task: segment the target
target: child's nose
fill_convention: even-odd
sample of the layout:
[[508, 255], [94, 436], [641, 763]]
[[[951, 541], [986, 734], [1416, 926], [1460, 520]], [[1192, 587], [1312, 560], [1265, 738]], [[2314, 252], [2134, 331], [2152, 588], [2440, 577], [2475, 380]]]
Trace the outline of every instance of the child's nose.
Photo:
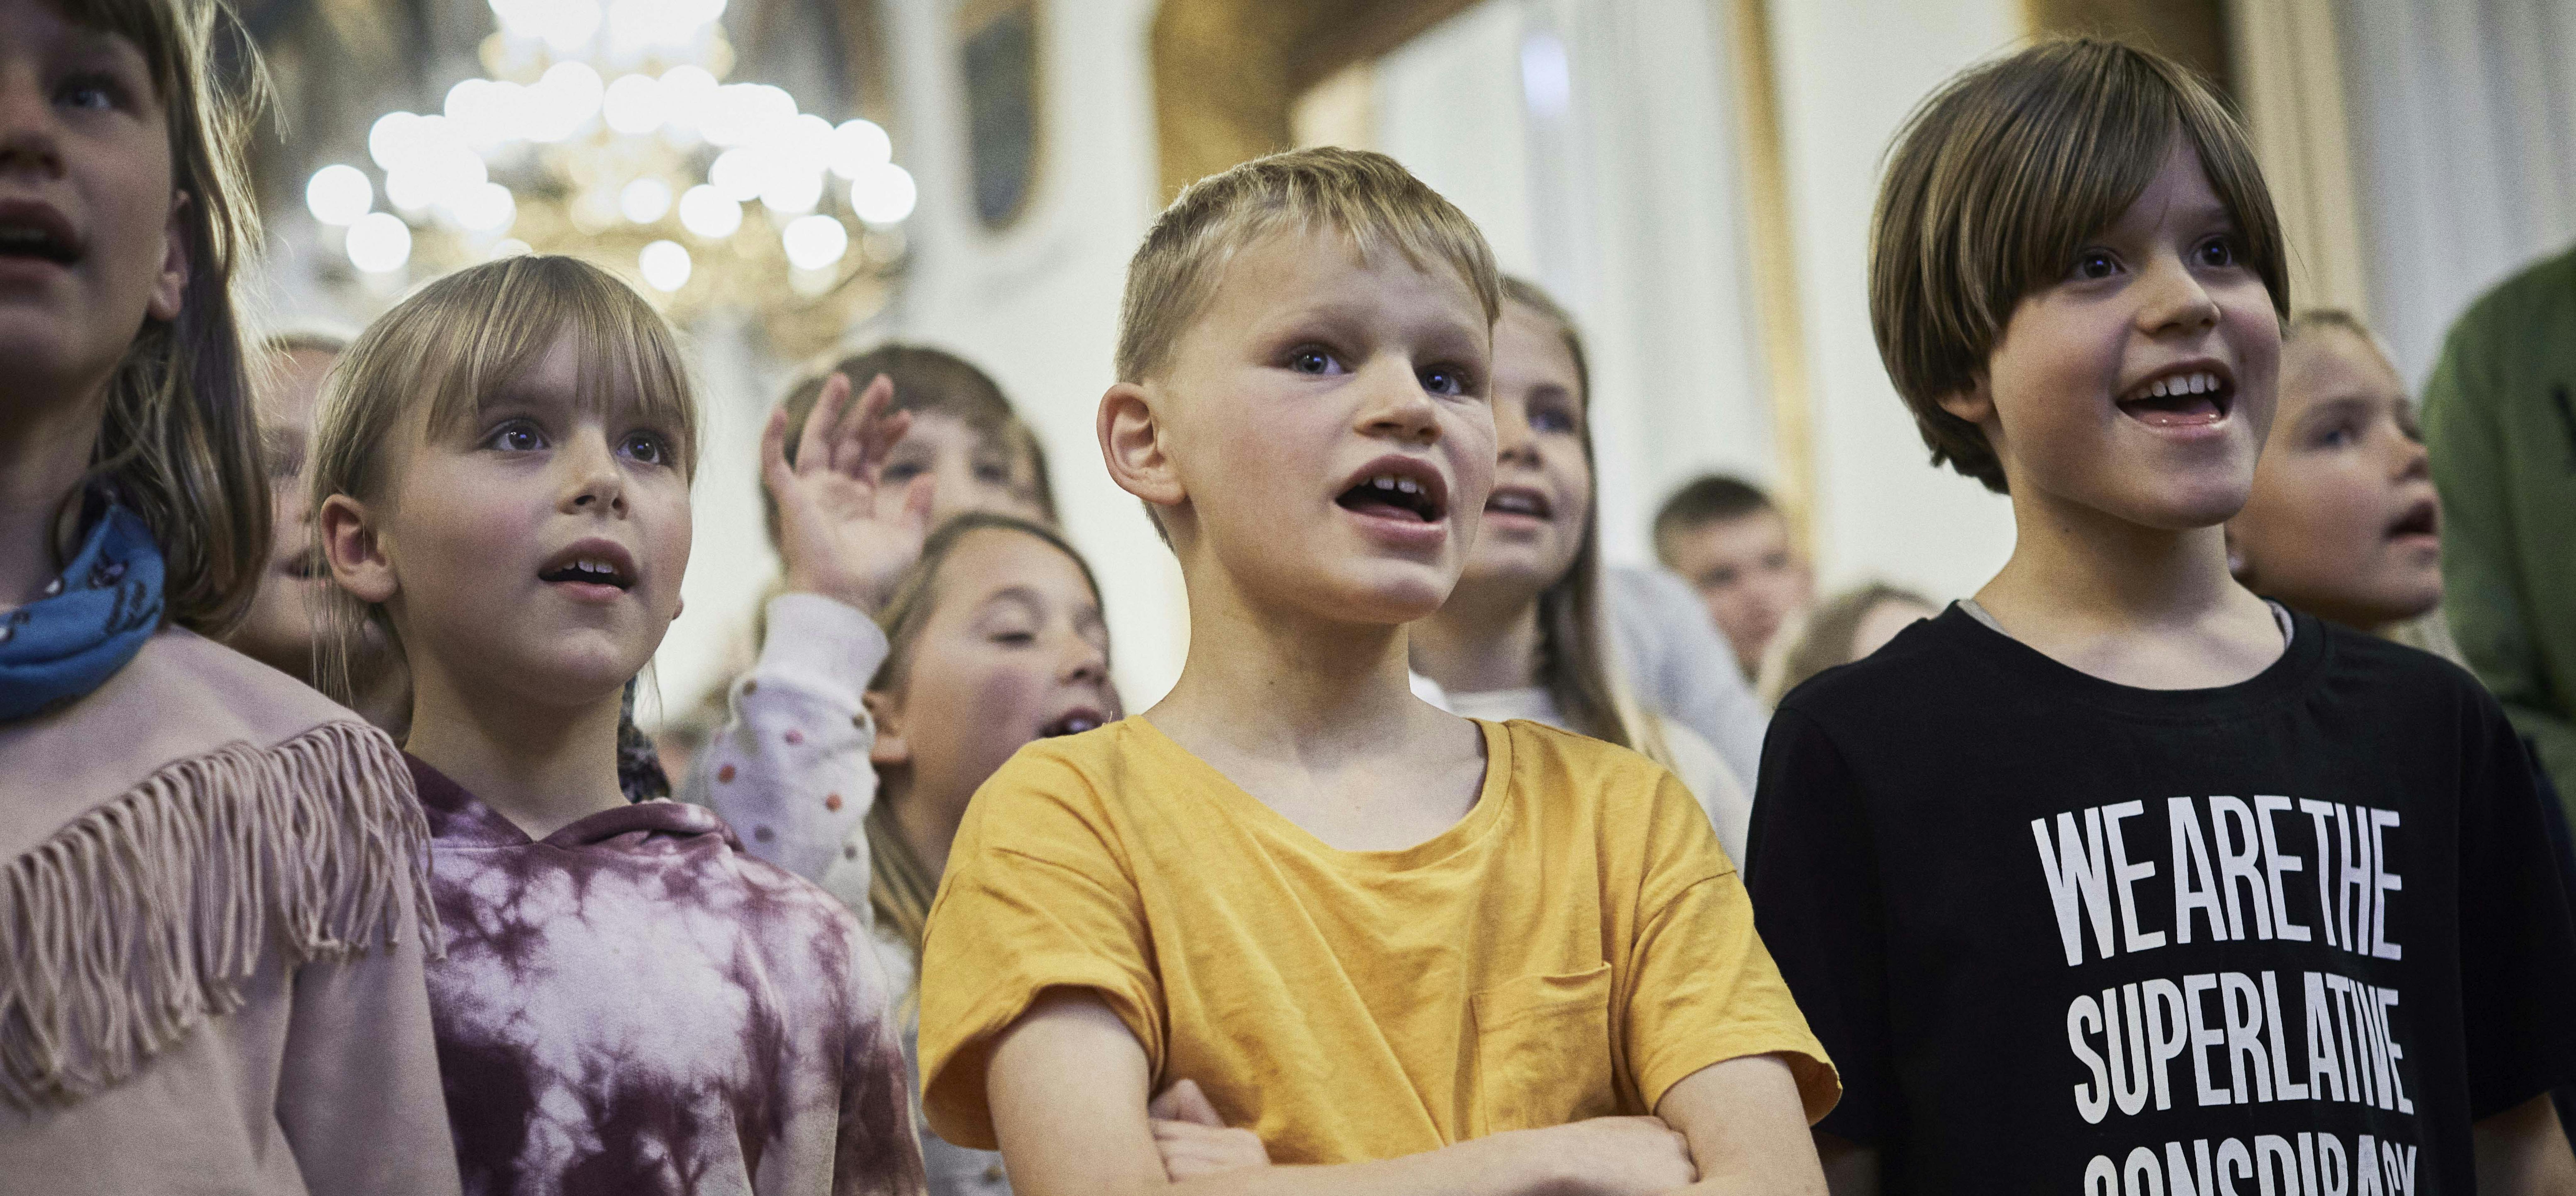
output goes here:
[[1428, 441], [1438, 438], [1437, 407], [1407, 364], [1388, 363], [1369, 370], [1361, 383], [1367, 398], [1360, 413], [1359, 428], [1365, 433]]
[[624, 477], [603, 435], [576, 435], [559, 458], [569, 475], [562, 507], [567, 513], [605, 511], [624, 514], [627, 506], [623, 489]]
[[59, 175], [62, 165], [56, 128], [45, 92], [31, 70], [19, 65], [0, 63], [0, 174], [46, 176]]
[[2146, 290], [2140, 312], [2140, 324], [2149, 333], [2204, 330], [2216, 324], [2220, 315], [2219, 305], [2198, 277], [2180, 259], [2170, 259], [2151, 264], [2140, 286]]

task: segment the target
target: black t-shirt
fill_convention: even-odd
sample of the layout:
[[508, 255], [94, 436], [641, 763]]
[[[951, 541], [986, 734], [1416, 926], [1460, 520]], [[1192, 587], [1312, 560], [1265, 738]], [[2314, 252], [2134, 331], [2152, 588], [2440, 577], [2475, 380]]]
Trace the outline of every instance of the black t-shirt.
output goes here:
[[2064, 666], [1952, 608], [1859, 663], [1822, 674], [1784, 700], [1765, 743], [1747, 870], [1760, 932], [1845, 1083], [1844, 1100], [1819, 1128], [1879, 1148], [1887, 1191], [2306, 1196], [2472, 1191], [2471, 1122], [2522, 1103], [2576, 1071], [2576, 946], [2525, 758], [2498, 705], [2464, 672], [2430, 655], [2299, 617], [2285, 656], [2252, 680], [2215, 690], [2153, 691], [2112, 684]]

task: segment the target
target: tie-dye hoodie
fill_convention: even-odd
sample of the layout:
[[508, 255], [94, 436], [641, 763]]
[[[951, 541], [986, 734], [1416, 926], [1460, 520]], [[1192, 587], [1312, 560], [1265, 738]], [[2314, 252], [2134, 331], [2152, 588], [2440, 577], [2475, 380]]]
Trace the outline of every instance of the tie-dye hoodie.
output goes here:
[[703, 808], [656, 800], [590, 815], [537, 842], [433, 768], [410, 760], [432, 835], [432, 888], [447, 952], [427, 975], [440, 1067], [466, 1193], [499, 1196], [647, 1196], [687, 1193], [861, 1196], [920, 1193], [923, 1170], [912, 1124], [899, 1032], [887, 1009], [887, 985], [860, 923], [824, 890], [746, 854], [721, 819]]

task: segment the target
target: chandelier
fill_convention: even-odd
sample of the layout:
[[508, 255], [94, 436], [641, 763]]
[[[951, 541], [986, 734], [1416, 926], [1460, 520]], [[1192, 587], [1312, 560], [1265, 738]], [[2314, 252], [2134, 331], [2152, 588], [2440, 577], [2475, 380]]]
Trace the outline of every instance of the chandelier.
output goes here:
[[794, 357], [817, 351], [884, 305], [905, 258], [902, 224], [914, 209], [917, 190], [882, 128], [863, 118], [833, 124], [775, 85], [726, 81], [736, 57], [720, 26], [724, 0], [489, 0], [499, 28], [479, 46], [484, 75], [456, 82], [438, 113], [388, 112], [372, 122], [367, 155], [382, 178], [346, 162], [322, 166], [308, 180], [306, 204], [373, 293], [387, 296], [407, 280], [510, 254], [535, 251], [580, 256], [626, 276], [681, 323], [721, 307], [741, 310], [775, 348]]

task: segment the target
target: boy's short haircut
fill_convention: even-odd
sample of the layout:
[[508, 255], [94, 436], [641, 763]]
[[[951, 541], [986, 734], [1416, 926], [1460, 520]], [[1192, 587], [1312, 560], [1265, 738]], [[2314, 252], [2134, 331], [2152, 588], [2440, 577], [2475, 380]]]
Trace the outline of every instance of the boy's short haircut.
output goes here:
[[1923, 102], [1898, 134], [1873, 218], [1869, 292], [1873, 327], [1885, 366], [1932, 453], [1930, 458], [2003, 493], [2008, 487], [1999, 461], [1978, 427], [1940, 408], [1939, 398], [1973, 388], [2020, 300], [2060, 279], [2081, 242], [2116, 222], [2158, 173], [2178, 133], [2195, 151], [2239, 238], [2239, 256], [2266, 284], [2277, 312], [2286, 318], [2290, 296], [2279, 220], [2244, 130], [2210, 86], [2192, 71], [2153, 53], [2105, 39], [2052, 40], [1961, 73]]
[[1114, 365], [1120, 382], [1139, 383], [1167, 366], [1173, 347], [1212, 296], [1224, 266], [1234, 254], [1277, 230], [1332, 230], [1347, 236], [1364, 262], [1391, 248], [1416, 268], [1452, 267], [1479, 297], [1489, 326], [1501, 313], [1500, 276], [1490, 248], [1474, 223], [1446, 199], [1385, 154], [1336, 148], [1318, 148], [1279, 153], [1250, 161], [1190, 184], [1161, 215], [1129, 262]]
[[1673, 493], [1658, 510], [1651, 527], [1657, 553], [1667, 565], [1671, 564], [1669, 545], [1673, 537], [1712, 524], [1728, 522], [1778, 508], [1768, 494], [1748, 481], [1729, 475], [1709, 474], [1696, 477]]

